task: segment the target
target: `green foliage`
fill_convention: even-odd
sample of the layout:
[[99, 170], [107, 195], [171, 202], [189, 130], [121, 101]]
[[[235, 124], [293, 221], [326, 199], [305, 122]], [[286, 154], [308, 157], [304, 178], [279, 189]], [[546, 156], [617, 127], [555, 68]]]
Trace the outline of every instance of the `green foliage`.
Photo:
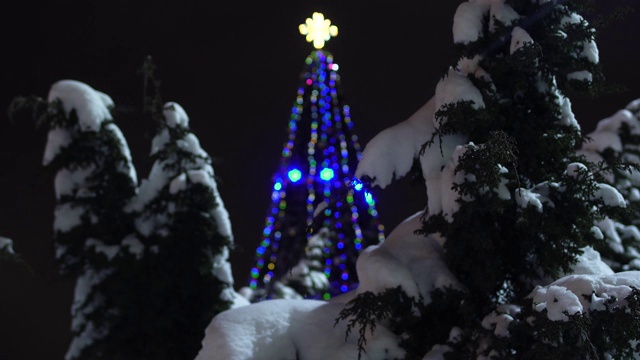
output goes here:
[[[600, 80], [598, 66], [580, 55], [587, 43], [594, 40], [594, 31], [585, 21], [562, 22], [572, 12], [572, 6], [550, 3], [542, 6], [528, 1], [507, 2], [523, 17], [515, 25], [523, 27], [534, 40], [511, 53], [508, 40], [502, 36], [514, 27], [494, 19], [495, 31], [490, 31], [486, 20], [482, 37], [475, 43], [457, 46], [458, 56], [472, 58], [478, 54], [483, 55], [478, 65], [489, 74], [490, 78], [477, 78], [470, 73], [469, 78], [482, 95], [484, 105], [463, 101], [447, 104], [436, 111], [436, 119], [440, 124], [434, 136], [461, 134], [470, 140], [456, 170], [464, 175], [464, 181], [451, 184], [458, 194], [460, 206], [451, 223], [444, 222], [436, 213], [427, 220], [423, 229], [424, 234], [439, 232], [447, 239], [445, 246], [447, 260], [455, 275], [473, 292], [486, 296], [479, 310], [497, 301], [505, 283], [510, 287], [509, 296], [521, 295], [530, 285], [521, 278], [537, 279], [544, 274], [553, 276], [569, 269], [581, 247], [595, 242], [590, 233], [594, 221], [599, 216], [591, 211], [596, 202], [589, 202], [595, 190], [595, 183], [584, 175], [576, 179], [566, 175], [567, 166], [576, 159], [575, 150], [582, 140], [579, 128], [567, 121], [561, 92], [572, 88], [573, 84], [566, 80], [569, 73], [579, 70], [587, 70], [594, 74], [593, 83]], [[541, 214], [533, 208], [518, 209], [513, 198], [504, 199], [497, 195], [501, 185], [514, 197], [517, 188], [542, 187], [553, 206], [546, 206]], [[559, 38], [560, 31], [567, 35]], [[498, 171], [502, 167], [509, 172]], [[476, 269], [484, 269], [481, 275]]]
[[400, 338], [400, 344], [406, 351], [405, 360], [420, 360], [433, 345], [446, 343], [450, 335], [449, 330], [453, 327], [469, 323], [473, 317], [464, 302], [465, 294], [461, 291], [450, 288], [436, 289], [431, 293], [432, 301], [426, 304], [420, 299], [407, 296], [401, 287], [387, 289], [381, 293], [364, 292], [359, 294], [345, 306], [336, 319], [335, 324], [341, 321], [347, 321], [347, 338], [354, 330], [358, 331], [359, 358], [365, 350], [366, 344], [366, 338], [375, 332], [377, 326], [385, 326]]
[[511, 180], [518, 182], [516, 165], [517, 163], [517, 150], [516, 145], [513, 139], [503, 131], [495, 131], [490, 133], [485, 143], [478, 145], [467, 145], [466, 150], [459, 160], [459, 164], [455, 171], [465, 174], [473, 174], [473, 180], [460, 183], [453, 183], [452, 188], [463, 198], [472, 198], [477, 199], [483, 197], [500, 198], [495, 189], [499, 189], [503, 181], [507, 180], [508, 169], [511, 169]]
[[[523, 16], [513, 24], [505, 24], [494, 18], [491, 30], [488, 15], [484, 18], [482, 35], [474, 43], [454, 45], [457, 59], [479, 57], [478, 67], [486, 77], [471, 72], [467, 77], [482, 96], [482, 104], [464, 100], [442, 105], [434, 114], [438, 125], [432, 137], [423, 147], [423, 151], [443, 151], [434, 147], [436, 140], [456, 134], [468, 140], [458, 160], [451, 188], [457, 196], [457, 208], [452, 214], [429, 213], [420, 232], [425, 235], [437, 234], [444, 239], [445, 259], [449, 269], [463, 285], [462, 301], [452, 296], [451, 301], [460, 305], [458, 310], [465, 315], [457, 325], [460, 329], [458, 342], [447, 342], [453, 351], [447, 358], [474, 358], [481, 353], [489, 357], [490, 352], [482, 350], [483, 339], [490, 335], [479, 325], [483, 317], [501, 304], [518, 302], [528, 294], [535, 285], [570, 272], [585, 246], [601, 247], [605, 244], [593, 231], [594, 224], [608, 217], [618, 219], [628, 217], [630, 210], [610, 205], [597, 196], [603, 178], [588, 161], [575, 153], [583, 139], [566, 99], [567, 94], [597, 95], [604, 80], [599, 64], [585, 55], [594, 44], [596, 32], [592, 26], [578, 16], [567, 22], [573, 11], [589, 9], [589, 2], [548, 2], [541, 5], [536, 1], [505, 1]], [[550, 340], [562, 335], [574, 344], [583, 340], [592, 320], [575, 317], [570, 325], [541, 322]], [[514, 25], [525, 29], [534, 40], [512, 52], [510, 35]], [[591, 80], [576, 80], [570, 75], [578, 71], [589, 71]], [[505, 348], [499, 352], [507, 358], [506, 354], [528, 354], [520, 349]], [[593, 346], [586, 342], [581, 353], [586, 358], [594, 354]], [[628, 170], [633, 164], [600, 169], [604, 172]], [[541, 345], [535, 354], [546, 357], [548, 349]], [[445, 293], [445, 303], [451, 294]], [[545, 338], [536, 338], [545, 344]], [[533, 197], [539, 203], [530, 202]]]
[[420, 301], [410, 297], [399, 287], [388, 289], [381, 293], [377, 294], [369, 291], [358, 294], [354, 299], [347, 303], [335, 321], [335, 325], [340, 321], [347, 320], [347, 331], [344, 338], [348, 338], [352, 331], [357, 327], [358, 333], [358, 346], [359, 352], [358, 359], [361, 359], [362, 352], [365, 352], [366, 340], [367, 334], [375, 331], [379, 323], [384, 323], [389, 319], [394, 319], [397, 325], [402, 324], [401, 328], [406, 329], [410, 328], [412, 324], [420, 321], [415, 310], [419, 309], [421, 305]]
[[[609, 245], [595, 230], [595, 224], [608, 218], [629, 223], [638, 219], [635, 204], [620, 208], [601, 197], [605, 179], [612, 174], [627, 181], [620, 188], [629, 192], [636, 187], [630, 177], [637, 165], [615, 153], [604, 153], [605, 162], [594, 165], [575, 152], [584, 140], [573, 116], [567, 96], [597, 96], [607, 90], [599, 64], [595, 61], [595, 27], [573, 12], [591, 11], [594, 1], [552, 1], [506, 0], [521, 17], [510, 25], [484, 15], [481, 34], [477, 41], [466, 44], [455, 44], [456, 63], [463, 58], [478, 60], [478, 71], [467, 74], [467, 78], [483, 98], [481, 102], [462, 99], [442, 106], [435, 111], [436, 130], [422, 148], [422, 152], [438, 152], [456, 165], [451, 188], [457, 197], [454, 213], [427, 211], [420, 234], [442, 238], [447, 267], [460, 282], [463, 290], [434, 290], [430, 304], [404, 300], [404, 307], [392, 308], [403, 296], [398, 288], [379, 294], [361, 294], [347, 306], [340, 319], [350, 319], [349, 330], [359, 325], [361, 340], [368, 330], [383, 324], [401, 337], [409, 359], [420, 359], [435, 345], [446, 346], [449, 351], [444, 353], [445, 359], [542, 359], [555, 358], [572, 359], [633, 358], [638, 350], [638, 290], [634, 289], [623, 303], [612, 297], [600, 308], [587, 309], [584, 314], [568, 315], [569, 321], [550, 321], [546, 311], [538, 312], [527, 297], [535, 286], [571, 273], [584, 248], [591, 246], [600, 250]], [[625, 262], [638, 259], [637, 228], [624, 228]], [[511, 319], [507, 336], [486, 326], [484, 315], [495, 312]], [[434, 145], [453, 135], [465, 139], [453, 156]], [[534, 40], [513, 50], [510, 46], [514, 26], [524, 29]], [[622, 130], [622, 138], [636, 147], [625, 148], [635, 160], [639, 154], [638, 140], [628, 128]], [[504, 304], [518, 304], [518, 311], [507, 314], [496, 312]], [[450, 175], [445, 167], [440, 181], [448, 181]]]
[[7, 110], [8, 119], [13, 122], [15, 121], [17, 116], [24, 111], [30, 111], [31, 119], [38, 125], [42, 125], [46, 121], [49, 104], [48, 102], [40, 97], [34, 96], [28, 97], [16, 97], [12, 99]]
[[446, 343], [451, 335], [451, 329], [465, 326], [474, 316], [469, 312], [465, 302], [465, 295], [462, 291], [448, 287], [434, 289], [431, 293], [431, 301], [426, 305], [420, 301], [418, 307], [420, 316], [416, 318], [413, 313], [405, 319], [401, 318], [391, 320], [392, 328], [402, 339], [400, 345], [407, 350], [407, 360], [421, 360], [426, 352], [431, 349], [434, 345]]
[[566, 314], [568, 321], [553, 321], [548, 318], [546, 309], [540, 312], [535, 310], [530, 299], [525, 302], [522, 307], [522, 312], [518, 314], [510, 324], [508, 337], [498, 337], [488, 331], [486, 335], [491, 339], [489, 348], [499, 354], [495, 359], [548, 359], [552, 358], [571, 359], [602, 359], [606, 358], [625, 359], [633, 359], [640, 351], [638, 340], [640, 336], [640, 326], [639, 290], [634, 288], [628, 296], [622, 302], [627, 306], [619, 306], [621, 300], [614, 297], [610, 298], [603, 303], [603, 309], [596, 310], [592, 309], [583, 313], [571, 314]]

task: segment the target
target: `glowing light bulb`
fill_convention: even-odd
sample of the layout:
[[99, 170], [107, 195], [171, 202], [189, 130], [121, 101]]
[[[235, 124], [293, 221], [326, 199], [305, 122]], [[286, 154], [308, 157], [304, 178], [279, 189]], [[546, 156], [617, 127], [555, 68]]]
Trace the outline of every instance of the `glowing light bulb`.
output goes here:
[[372, 204], [373, 202], [373, 197], [370, 192], [365, 192], [365, 199], [368, 204]]
[[326, 181], [331, 180], [334, 176], [334, 172], [332, 169], [328, 168], [324, 168], [320, 173], [320, 175], [321, 179]]
[[335, 25], [331, 25], [331, 21], [329, 19], [325, 19], [323, 14], [318, 12], [314, 12], [311, 18], [307, 18], [304, 24], [300, 24], [299, 27], [300, 34], [305, 35], [307, 42], [313, 42], [313, 46], [317, 49], [322, 49], [326, 41], [327, 41], [332, 37], [336, 37], [338, 33], [338, 29]]
[[288, 172], [288, 176], [291, 181], [295, 183], [301, 179], [302, 175], [301, 171], [297, 169], [293, 169]]

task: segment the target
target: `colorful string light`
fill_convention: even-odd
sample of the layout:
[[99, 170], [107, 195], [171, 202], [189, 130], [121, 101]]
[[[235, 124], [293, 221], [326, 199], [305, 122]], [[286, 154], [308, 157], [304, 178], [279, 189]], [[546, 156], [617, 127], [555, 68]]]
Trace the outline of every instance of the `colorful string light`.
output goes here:
[[279, 169], [274, 176], [274, 182], [271, 207], [266, 218], [261, 242], [255, 253], [256, 263], [250, 272], [249, 284], [251, 288], [264, 290], [264, 297], [269, 299], [273, 284], [287, 274], [305, 255], [305, 248], [310, 238], [321, 228], [328, 229], [330, 235], [324, 242], [322, 271], [329, 280], [329, 288], [313, 297], [327, 300], [336, 295], [350, 290], [357, 286], [356, 259], [362, 249], [366, 246], [384, 241], [384, 227], [378, 222], [373, 197], [363, 189], [362, 184], [354, 183], [353, 173], [362, 155], [357, 136], [353, 132], [353, 126], [349, 106], [344, 104], [340, 91], [340, 76], [332, 55], [325, 50], [315, 50], [306, 58], [300, 86], [291, 110], [287, 140], [284, 145]]

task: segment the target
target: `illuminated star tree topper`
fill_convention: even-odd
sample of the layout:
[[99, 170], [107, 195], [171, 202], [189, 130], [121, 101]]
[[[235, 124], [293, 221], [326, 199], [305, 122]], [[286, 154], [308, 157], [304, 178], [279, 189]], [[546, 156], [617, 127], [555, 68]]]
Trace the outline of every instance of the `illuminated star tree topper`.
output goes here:
[[332, 37], [336, 37], [338, 33], [338, 29], [336, 25], [331, 25], [331, 21], [329, 19], [325, 19], [323, 14], [318, 12], [314, 12], [311, 18], [307, 18], [304, 24], [299, 24], [299, 30], [302, 35], [306, 35], [306, 42], [313, 42], [313, 46], [317, 49], [322, 49], [326, 41], [327, 41]]

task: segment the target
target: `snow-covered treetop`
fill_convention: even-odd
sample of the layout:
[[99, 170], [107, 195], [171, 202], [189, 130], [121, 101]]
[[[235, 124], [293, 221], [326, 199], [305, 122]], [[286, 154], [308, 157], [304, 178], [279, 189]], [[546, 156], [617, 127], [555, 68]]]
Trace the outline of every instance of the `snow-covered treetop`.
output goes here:
[[[72, 110], [75, 110], [78, 120], [80, 131], [87, 131], [98, 132], [104, 120], [111, 120], [112, 118], [109, 108], [114, 105], [112, 99], [107, 95], [101, 92], [95, 90], [86, 84], [75, 80], [60, 80], [51, 86], [48, 96], [48, 102], [60, 101], [64, 110], [66, 116], [68, 119]], [[59, 152], [61, 148], [68, 146], [72, 142], [72, 137], [68, 130], [58, 127], [52, 127], [49, 132], [44, 154], [43, 159], [43, 164], [48, 165]], [[128, 147], [125, 152], [128, 153]]]
[[163, 110], [163, 114], [165, 118], [167, 127], [173, 128], [180, 127], [185, 129], [189, 127], [189, 118], [186, 112], [182, 106], [175, 102], [169, 102], [164, 105]]
[[61, 80], [52, 85], [48, 97], [48, 101], [52, 102], [58, 99], [62, 102], [67, 118], [71, 111], [75, 110], [77, 114], [81, 130], [84, 131], [98, 131], [103, 121], [112, 119], [109, 108], [114, 105], [112, 99], [106, 94], [95, 90], [86, 84], [75, 80]]
[[[115, 138], [116, 145], [124, 161], [118, 165], [119, 171], [128, 175], [133, 183], [137, 184], [137, 174], [132, 163], [132, 157], [125, 138], [120, 129], [111, 121], [113, 120], [110, 109], [115, 105], [110, 96], [94, 89], [87, 84], [74, 80], [60, 80], [51, 86], [48, 96], [49, 103], [60, 102], [64, 111], [66, 119], [70, 117], [71, 112], [75, 111], [78, 121], [77, 125], [80, 132], [96, 132], [100, 131], [104, 123], [108, 122], [104, 127], [108, 134], [107, 136]], [[71, 169], [62, 168], [57, 171], [55, 183], [56, 195], [59, 199], [63, 195], [72, 195], [95, 169], [92, 165], [83, 165], [83, 167]], [[60, 153], [62, 149], [68, 147], [79, 134], [70, 128], [56, 124], [51, 124], [43, 157], [43, 165], [49, 165]]]
[[0, 252], [5, 252], [9, 254], [13, 254], [15, 253], [13, 249], [13, 242], [11, 239], [4, 237], [0, 236]]
[[495, 29], [495, 21], [498, 20], [504, 24], [509, 25], [519, 18], [519, 14], [502, 0], [478, 0], [476, 1], [470, 1], [461, 3], [454, 16], [453, 29], [453, 38], [455, 43], [461, 43], [465, 44], [476, 41], [483, 36], [483, 16], [488, 13], [490, 21], [489, 29], [492, 33]]
[[[232, 240], [233, 236], [228, 213], [219, 194], [214, 176], [214, 168], [210, 165], [211, 160], [207, 152], [203, 150], [197, 137], [189, 131], [189, 118], [183, 107], [175, 102], [167, 102], [163, 107], [164, 122], [156, 136], [152, 139], [151, 156], [158, 156], [147, 179], [144, 179], [141, 183], [138, 194], [126, 208], [130, 211], [143, 211], [149, 202], [156, 198], [163, 188], [168, 187], [169, 193], [174, 194], [187, 188], [187, 183], [198, 183], [206, 186], [211, 189], [217, 204], [213, 212], [219, 232], [224, 236]], [[139, 231], [148, 236], [153, 229], [159, 228], [159, 223], [154, 223], [151, 219], [160, 220], [154, 216], [136, 222]], [[178, 152], [164, 152], [171, 144], [175, 144]], [[162, 223], [167, 220], [163, 217]]]

